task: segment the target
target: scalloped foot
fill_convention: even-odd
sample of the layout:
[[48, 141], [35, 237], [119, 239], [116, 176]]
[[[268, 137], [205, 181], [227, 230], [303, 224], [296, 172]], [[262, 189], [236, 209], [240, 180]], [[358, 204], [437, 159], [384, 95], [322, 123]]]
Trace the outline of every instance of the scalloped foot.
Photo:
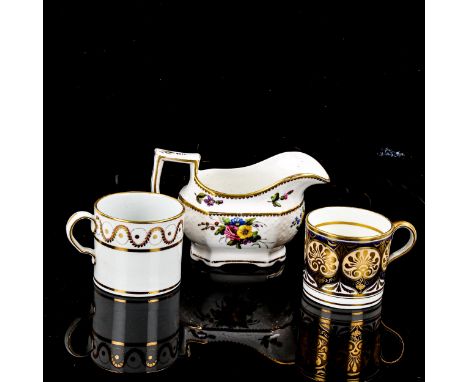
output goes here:
[[206, 246], [193, 243], [191, 245], [190, 255], [193, 260], [205, 262], [206, 265], [213, 267], [217, 267], [228, 264], [251, 264], [260, 267], [268, 267], [278, 262], [284, 261], [286, 257], [286, 250], [285, 246], [270, 249], [266, 248], [244, 248], [240, 249], [234, 248], [218, 248], [212, 249]]

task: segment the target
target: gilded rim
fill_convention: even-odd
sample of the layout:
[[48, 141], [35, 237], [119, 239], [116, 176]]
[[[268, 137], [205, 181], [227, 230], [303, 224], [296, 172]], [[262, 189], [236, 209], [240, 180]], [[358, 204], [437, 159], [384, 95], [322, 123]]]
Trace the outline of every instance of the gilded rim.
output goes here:
[[264, 212], [248, 213], [250, 212], [233, 213], [213, 211], [206, 211], [197, 207], [193, 205], [181, 196], [179, 194], [179, 199], [182, 204], [200, 213], [205, 215], [218, 216], [282, 216], [287, 215], [301, 208], [304, 204], [304, 200], [301, 201], [300, 204], [290, 209], [286, 210], [282, 212]]
[[[392, 234], [395, 230], [395, 226], [388, 218], [381, 214], [376, 212], [361, 208], [356, 207], [342, 206], [329, 206], [310, 211], [307, 215], [305, 220], [307, 228], [316, 233], [324, 237], [347, 241], [360, 242], [366, 242], [371, 241], [382, 240], [386, 238]], [[335, 208], [356, 209], [364, 211], [381, 216], [382, 217], [389, 222], [390, 226], [389, 230], [380, 234], [371, 236], [351, 236], [339, 235], [328, 232], [321, 229], [317, 227], [326, 223], [333, 223], [332, 221], [330, 222], [319, 223], [318, 225], [312, 225], [309, 221], [309, 216], [313, 213], [320, 210], [328, 208]], [[361, 223], [353, 222], [347, 222], [345, 223], [360, 226], [373, 229], [375, 231], [381, 231], [376, 228]]]
[[[95, 212], [102, 216], [115, 221], [130, 223], [137, 224], [150, 224], [161, 223], [174, 220], [184, 215], [185, 209], [184, 205], [177, 199], [173, 197], [163, 194], [151, 192], [139, 191], [129, 191], [125, 192], [120, 192], [116, 193], [108, 194], [98, 199], [94, 204]], [[144, 194], [157, 195], [162, 196], [169, 199], [174, 200], [182, 207], [182, 211], [178, 214], [174, 216], [165, 219], [144, 221], [142, 220], [129, 220], [110, 216], [106, 214], [99, 210], [97, 206], [99, 202], [105, 198], [116, 195], [120, 195], [121, 194]]]
[[144, 295], [153, 295], [171, 291], [179, 286], [181, 282], [180, 281], [178, 282], [174, 285], [160, 290], [135, 292], [136, 291], [128, 291], [117, 289], [112, 288], [103, 284], [98, 281], [93, 277], [95, 284], [99, 287], [105, 288], [112, 291], [116, 293], [123, 293], [123, 294], [139, 296]]
[[379, 234], [384, 234], [384, 232], [375, 227], [365, 224], [355, 222], [345, 221], [330, 221], [328, 222], [320, 223], [316, 225], [317, 228], [320, 227], [328, 225], [352, 225], [366, 228], [374, 231], [378, 233]]
[[295, 180], [307, 178], [311, 179], [315, 179], [327, 184], [330, 180], [322, 177], [315, 174], [307, 173], [297, 174], [292, 176], [286, 177], [270, 185], [260, 189], [253, 192], [242, 194], [234, 194], [224, 193], [213, 189], [208, 187], [200, 181], [196, 171], [194, 179], [198, 186], [205, 191], [215, 196], [235, 199], [238, 198], [248, 198], [263, 194], [281, 185]]
[[156, 190], [156, 179], [159, 171], [159, 167], [161, 160], [165, 160], [184, 163], [194, 163], [194, 181], [200, 188], [214, 196], [235, 199], [243, 199], [263, 194], [273, 189], [282, 184], [299, 179], [306, 178], [316, 179], [324, 183], [329, 183], [331, 179], [322, 177], [318, 175], [310, 173], [304, 173], [298, 174], [284, 178], [270, 185], [255, 191], [249, 193], [239, 194], [233, 194], [221, 192], [207, 186], [198, 178], [199, 164], [199, 160], [180, 159], [172, 158], [162, 155], [158, 155], [158, 157], [154, 173], [155, 173], [153, 185], [153, 190]]
[[94, 239], [102, 245], [111, 249], [126, 252], [141, 253], [158, 252], [170, 249], [175, 247], [183, 242], [183, 239], [182, 239], [175, 243], [165, 247], [156, 248], [142, 249], [137, 249], [118, 247], [104, 242], [95, 236], [94, 235]]

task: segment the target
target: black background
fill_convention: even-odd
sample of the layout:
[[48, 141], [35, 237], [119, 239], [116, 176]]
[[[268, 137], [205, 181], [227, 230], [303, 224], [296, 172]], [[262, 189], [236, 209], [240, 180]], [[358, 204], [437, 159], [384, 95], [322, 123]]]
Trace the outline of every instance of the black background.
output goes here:
[[[44, 293], [45, 375], [61, 373], [69, 378], [100, 374], [100, 378], [111, 377], [82, 360], [73, 360], [63, 348], [63, 334], [70, 321], [87, 311], [92, 295], [92, 271], [88, 257], [77, 255], [66, 239], [64, 226], [70, 214], [81, 209], [91, 211], [94, 200], [107, 193], [128, 190], [149, 190], [154, 147], [201, 153], [201, 168], [246, 166], [285, 150], [302, 150], [320, 161], [331, 176], [331, 184], [306, 190], [306, 210], [328, 205], [350, 205], [373, 209], [395, 220], [405, 219], [415, 224], [419, 237], [415, 251], [390, 266], [383, 311], [408, 342], [404, 362], [388, 371], [388, 379], [415, 380], [423, 379], [424, 319], [424, 272], [424, 132], [423, 128], [424, 58], [424, 6], [422, 2], [386, 1], [375, 3], [340, 3], [335, 1], [263, 3], [215, 2], [152, 2], [70, 1], [45, 4], [46, 91], [45, 190], [45, 288]], [[172, 377], [219, 379], [221, 374], [246, 378], [288, 378], [291, 372], [272, 365], [243, 348], [224, 346], [203, 349], [193, 360], [174, 370]], [[174, 196], [187, 181], [188, 167], [168, 163], [164, 169], [162, 191]], [[301, 256], [302, 237], [299, 233], [287, 250]], [[80, 226], [77, 231], [84, 241], [88, 234], [87, 227]]]

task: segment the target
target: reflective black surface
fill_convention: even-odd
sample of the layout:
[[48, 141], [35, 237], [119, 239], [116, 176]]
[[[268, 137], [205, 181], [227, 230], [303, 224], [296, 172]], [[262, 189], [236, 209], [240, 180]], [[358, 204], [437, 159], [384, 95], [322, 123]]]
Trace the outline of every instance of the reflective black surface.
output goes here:
[[[388, 267], [381, 319], [401, 334], [405, 342], [405, 354], [399, 363], [390, 367], [380, 364], [377, 378], [386, 381], [423, 380], [424, 352], [424, 105], [423, 5], [416, 2], [398, 1], [374, 3], [290, 2], [240, 5], [167, 2], [47, 2], [45, 11], [46, 89], [45, 147], [44, 358], [46, 376], [58, 375], [69, 380], [125, 380], [157, 378], [163, 380], [302, 380], [298, 365], [282, 365], [272, 359], [288, 362], [314, 356], [298, 346], [303, 327], [314, 342], [314, 317], [308, 327], [301, 326], [303, 230], [288, 245], [284, 272], [275, 280], [260, 274], [240, 282], [238, 276], [202, 272], [189, 261], [186, 241], [179, 309], [181, 346], [177, 360], [168, 369], [156, 374], [143, 375], [110, 373], [97, 366], [90, 357], [74, 358], [64, 348], [64, 334], [75, 318], [87, 316], [93, 299], [92, 266], [88, 256], [79, 255], [66, 240], [65, 223], [70, 215], [79, 210], [91, 210], [95, 199], [108, 193], [131, 190], [149, 190], [154, 147], [202, 154], [201, 168], [247, 166], [284, 151], [299, 150], [308, 153], [322, 163], [332, 179], [329, 185], [312, 187], [305, 192], [306, 211], [328, 205], [347, 205], [371, 209], [395, 220], [409, 220], [418, 230], [418, 241], [412, 251]], [[175, 196], [187, 182], [188, 167], [167, 162], [164, 169], [162, 192]], [[399, 341], [381, 329], [381, 351], [388, 360], [399, 354]], [[76, 331], [76, 350], [87, 350], [89, 328], [80, 324]], [[76, 237], [82, 242], [92, 244], [88, 225], [82, 224], [76, 226]], [[399, 233], [393, 242], [397, 248], [407, 237]], [[255, 332], [253, 339], [243, 332], [247, 328]]]
[[[62, 186], [70, 190], [57, 200], [51, 200], [53, 214], [48, 221], [52, 229], [46, 239], [51, 249], [46, 254], [45, 281], [45, 374], [61, 373], [71, 380], [97, 377], [103, 380], [126, 380], [156, 378], [167, 380], [194, 377], [218, 381], [220, 375], [227, 379], [256, 378], [303, 380], [303, 374], [315, 375], [311, 365], [319, 336], [317, 318], [304, 311], [302, 301], [302, 283], [304, 227], [287, 246], [287, 257], [283, 265], [279, 264], [267, 271], [255, 268], [229, 266], [213, 270], [192, 261], [189, 256], [189, 241], [185, 240], [180, 294], [178, 358], [168, 369], [156, 374], [115, 374], [98, 367], [91, 357], [75, 358], [66, 351], [64, 341], [65, 331], [77, 317], [87, 317], [93, 298], [92, 266], [88, 256], [78, 254], [66, 239], [64, 226], [69, 216], [79, 209], [91, 210], [94, 199], [108, 192], [136, 189], [148, 189], [152, 163], [150, 158], [135, 151], [134, 155], [142, 164], [136, 177], [133, 166], [122, 166], [117, 169], [118, 183], [115, 177], [94, 175], [92, 163], [83, 160], [79, 163], [91, 171], [78, 180], [74, 172], [62, 177]], [[349, 205], [373, 209], [394, 220], [405, 219], [414, 224], [418, 232], [418, 241], [411, 252], [391, 264], [387, 271], [381, 319], [402, 336], [405, 344], [405, 355], [398, 364], [387, 366], [380, 362], [379, 347], [384, 358], [390, 360], [397, 357], [401, 350], [400, 341], [381, 326], [373, 336], [364, 335], [363, 342], [367, 363], [361, 374], [384, 381], [405, 380], [414, 381], [423, 380], [424, 352], [424, 211], [421, 163], [417, 152], [406, 151], [407, 158], [382, 158], [372, 149], [364, 150], [361, 156], [351, 156], [348, 162], [339, 157], [317, 151], [308, 144], [295, 144], [284, 139], [269, 147], [239, 156], [225, 157], [207, 144], [166, 143], [157, 145], [183, 151], [200, 151], [204, 168], [253, 163], [278, 152], [297, 149], [311, 154], [323, 163], [333, 181], [330, 185], [310, 187], [305, 193], [306, 211], [328, 205]], [[341, 380], [346, 373], [345, 353], [350, 337], [350, 325], [346, 325], [348, 332], [336, 340], [331, 340], [330, 370], [325, 374], [330, 380]], [[163, 177], [162, 191], [174, 196], [186, 181], [187, 169], [182, 166], [168, 164]], [[83, 350], [92, 345], [88, 331], [80, 325], [76, 332], [76, 348]], [[84, 243], [91, 244], [91, 234], [86, 223], [75, 227], [76, 237]], [[402, 231], [394, 237], [393, 248], [399, 247], [408, 239]], [[352, 165], [364, 170], [349, 175], [345, 170]], [[143, 320], [145, 331], [148, 326], [148, 317]], [[145, 357], [145, 351], [137, 352]], [[152, 325], [159, 323], [153, 318]], [[301, 321], [305, 316], [310, 321]]]
[[[67, 334], [63, 320], [48, 343], [53, 353], [61, 358], [49, 359], [54, 370], [73, 371], [73, 377], [98, 376], [105, 379], [122, 378], [151, 378], [148, 374], [142, 375], [134, 373], [157, 373], [157, 378], [172, 380], [188, 374], [205, 375], [208, 380], [215, 380], [217, 372], [234, 378], [245, 374], [283, 377], [289, 380], [301, 380], [308, 378], [319, 380], [374, 380], [389, 381], [396, 377], [417, 380], [421, 379], [423, 343], [416, 340], [423, 337], [422, 329], [410, 314], [410, 294], [395, 299], [397, 279], [389, 272], [383, 304], [363, 310], [349, 311], [333, 309], [310, 301], [302, 295], [301, 261], [302, 253], [293, 245], [288, 248], [288, 261], [263, 269], [247, 266], [230, 266], [212, 269], [201, 263], [190, 260], [186, 249], [183, 264], [183, 282], [181, 288], [164, 296], [143, 299], [115, 296], [86, 285], [88, 292], [77, 298], [70, 297], [76, 302], [64, 301], [66, 310], [61, 311], [69, 317]], [[381, 325], [382, 319], [401, 334], [406, 347], [402, 359], [394, 365], [385, 365], [382, 359], [397, 359], [402, 349], [400, 339]], [[73, 320], [73, 313], [82, 319], [78, 322]], [[395, 264], [391, 267], [397, 272], [399, 265]], [[67, 346], [75, 355], [65, 352]], [[395, 303], [401, 309], [392, 309]], [[409, 256], [418, 256], [416, 251]]]
[[[300, 368], [307, 374], [314, 374], [310, 363], [319, 334], [316, 319], [308, 317], [311, 323], [300, 322], [306, 315], [301, 304], [304, 233], [304, 226], [287, 247], [287, 257], [283, 265], [279, 264], [267, 271], [256, 268], [229, 266], [213, 270], [192, 261], [189, 256], [189, 241], [185, 239], [179, 309], [180, 341], [177, 360], [167, 370], [148, 376], [110, 373], [97, 366], [90, 357], [75, 358], [66, 351], [64, 344], [65, 332], [74, 319], [88, 315], [93, 298], [92, 266], [89, 257], [77, 253], [67, 240], [64, 227], [69, 215], [80, 209], [91, 210], [94, 200], [108, 192], [137, 189], [148, 189], [152, 163], [149, 155], [134, 152], [134, 156], [143, 165], [136, 170], [131, 166], [120, 166], [113, 176], [96, 176], [93, 163], [82, 160], [76, 166], [83, 166], [90, 171], [79, 179], [73, 170], [61, 178], [62, 184], [68, 191], [50, 203], [52, 213], [48, 220], [50, 230], [46, 240], [50, 249], [46, 251], [45, 284], [45, 374], [62, 373], [72, 379], [80, 380], [94, 376], [104, 380], [146, 378], [156, 375], [162, 379], [201, 377], [207, 380], [218, 380], [220, 376], [238, 378], [303, 379]], [[418, 152], [405, 151], [407, 158], [379, 157], [378, 152], [369, 148], [345, 161], [343, 157], [317, 151], [309, 143], [295, 144], [283, 139], [267, 148], [232, 157], [223, 155], [216, 148], [206, 144], [161, 143], [157, 145], [183, 151], [200, 151], [204, 168], [248, 164], [282, 151], [297, 149], [311, 154], [323, 163], [333, 181], [328, 185], [311, 187], [305, 192], [306, 211], [326, 205], [349, 205], [372, 209], [394, 220], [406, 219], [415, 225], [419, 239], [411, 252], [394, 262], [387, 269], [381, 319], [403, 337], [406, 352], [400, 362], [390, 367], [374, 360], [379, 354], [377, 337], [364, 337], [367, 359], [373, 360], [362, 372], [384, 381], [405, 380], [414, 381], [423, 380], [424, 351], [424, 211], [421, 160]], [[162, 191], [174, 196], [187, 179], [187, 169], [183, 166], [168, 164], [163, 177]], [[400, 341], [379, 326], [381, 352], [388, 361], [400, 355]], [[76, 237], [85, 244], [91, 244], [91, 234], [86, 223], [75, 227]], [[333, 342], [342, 350], [332, 349], [333, 354], [343, 354], [350, 333]], [[83, 328], [76, 332], [82, 349], [88, 345], [88, 332]], [[393, 241], [393, 248], [399, 248], [408, 239], [404, 232], [398, 232]], [[347, 357], [333, 355], [330, 362], [335, 372], [346, 363], [337, 361]], [[344, 375], [330, 372], [325, 375], [335, 380]], [[352, 174], [347, 173], [347, 165], [361, 169]]]

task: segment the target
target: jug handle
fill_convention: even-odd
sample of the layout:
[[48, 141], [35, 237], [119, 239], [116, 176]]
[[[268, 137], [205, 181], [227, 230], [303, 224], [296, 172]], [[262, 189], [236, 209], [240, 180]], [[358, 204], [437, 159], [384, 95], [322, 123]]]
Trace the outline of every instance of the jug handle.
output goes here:
[[196, 153], [185, 153], [172, 151], [156, 148], [155, 150], [155, 154], [153, 172], [151, 182], [151, 191], [156, 193], [160, 193], [160, 181], [163, 165], [165, 161], [169, 161], [173, 162], [190, 164], [190, 177], [192, 181], [197, 175], [199, 164], [201, 158], [200, 154]]
[[393, 223], [392, 231], [393, 230], [392, 237], [396, 231], [401, 228], [404, 228], [408, 230], [410, 234], [410, 236], [406, 244], [401, 248], [391, 253], [388, 259], [388, 265], [395, 260], [410, 251], [415, 244], [416, 243], [417, 235], [415, 227], [411, 223], [404, 221], [400, 221]]

